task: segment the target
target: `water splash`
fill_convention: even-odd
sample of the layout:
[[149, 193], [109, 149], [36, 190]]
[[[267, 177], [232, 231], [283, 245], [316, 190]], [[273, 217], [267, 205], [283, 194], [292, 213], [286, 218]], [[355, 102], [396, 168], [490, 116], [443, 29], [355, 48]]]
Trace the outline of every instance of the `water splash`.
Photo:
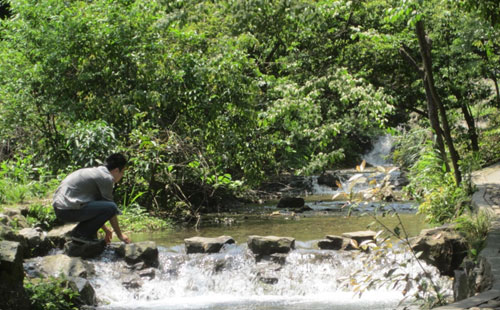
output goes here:
[[373, 145], [373, 149], [371, 151], [364, 155], [363, 159], [369, 164], [373, 166], [388, 166], [392, 165], [392, 161], [390, 160], [390, 156], [392, 149], [394, 138], [389, 134], [385, 135], [377, 138]]
[[[416, 275], [419, 271], [417, 265], [413, 263], [407, 252], [393, 252], [380, 258], [367, 253], [317, 250], [313, 248], [313, 242], [300, 242], [297, 249], [288, 254], [284, 264], [267, 261], [256, 262], [255, 258], [249, 253], [246, 245], [231, 245], [218, 254], [186, 254], [178, 247], [160, 249], [160, 266], [154, 279], [145, 281], [143, 285], [135, 289], [127, 289], [122, 285], [123, 277], [122, 273], [127, 267], [120, 261], [115, 261], [110, 253], [95, 262], [97, 276], [92, 280], [102, 306], [98, 309], [192, 309], [272, 309], [276, 310], [293, 309], [316, 309], [320, 310], [333, 309], [394, 309], [403, 296], [401, 292], [405, 284], [390, 283], [386, 286], [366, 291], [360, 298], [354, 297], [355, 283], [362, 283], [368, 278], [385, 280], [388, 271], [396, 268], [398, 272]], [[449, 280], [436, 277], [443, 287], [451, 287]], [[438, 274], [433, 267], [425, 266], [434, 274]]]

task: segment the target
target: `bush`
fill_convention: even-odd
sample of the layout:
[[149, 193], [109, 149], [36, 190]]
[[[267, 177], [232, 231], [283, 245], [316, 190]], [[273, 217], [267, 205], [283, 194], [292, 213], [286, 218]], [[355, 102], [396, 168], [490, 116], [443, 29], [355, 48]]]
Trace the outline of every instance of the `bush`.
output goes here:
[[476, 214], [467, 213], [462, 215], [455, 220], [456, 224], [456, 228], [463, 234], [467, 241], [467, 244], [469, 248], [469, 256], [476, 259], [478, 255], [485, 245], [487, 235], [490, 230], [492, 223], [492, 215], [488, 212], [483, 210], [479, 210]]
[[28, 280], [25, 280], [24, 287], [31, 301], [32, 306], [31, 310], [75, 310], [79, 308], [75, 305], [80, 294], [72, 288], [67, 280], [61, 277], [57, 278], [53, 277]]

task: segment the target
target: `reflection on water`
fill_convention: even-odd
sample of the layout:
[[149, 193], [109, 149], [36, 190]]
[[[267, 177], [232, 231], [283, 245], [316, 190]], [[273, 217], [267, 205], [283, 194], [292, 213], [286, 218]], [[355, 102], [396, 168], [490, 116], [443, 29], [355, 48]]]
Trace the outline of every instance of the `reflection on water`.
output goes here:
[[[323, 215], [319, 214], [313, 215], [294, 215], [285, 213], [284, 215], [273, 216], [269, 215], [232, 215], [233, 225], [216, 225], [201, 227], [198, 231], [191, 227], [187, 228], [179, 228], [168, 231], [148, 233], [138, 233], [131, 235], [134, 241], [152, 240], [163, 246], [172, 246], [184, 243], [184, 239], [195, 236], [214, 237], [225, 235], [233, 237], [237, 243], [246, 243], [248, 236], [253, 235], [268, 235], [292, 237], [299, 241], [306, 241], [322, 239], [327, 235], [338, 235], [347, 232], [366, 230], [370, 224], [374, 222], [374, 218], [370, 216]], [[414, 237], [424, 228], [428, 227], [424, 222], [424, 216], [408, 213], [399, 215], [409, 235]], [[398, 218], [389, 215], [385, 217], [377, 217], [387, 226], [393, 228], [398, 224]], [[369, 227], [373, 230], [379, 230], [379, 225]]]

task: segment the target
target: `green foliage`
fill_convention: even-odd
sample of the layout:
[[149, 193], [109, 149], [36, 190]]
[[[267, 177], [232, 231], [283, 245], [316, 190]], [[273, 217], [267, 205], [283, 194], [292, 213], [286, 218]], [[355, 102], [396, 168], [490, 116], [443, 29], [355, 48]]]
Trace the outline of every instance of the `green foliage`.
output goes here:
[[33, 226], [37, 226], [47, 231], [54, 227], [57, 222], [56, 216], [53, 207], [50, 205], [46, 205], [39, 203], [34, 203], [29, 206], [28, 213], [26, 218], [29, 224]]
[[33, 280], [25, 279], [24, 287], [32, 305], [32, 309], [37, 310], [77, 310], [76, 302], [79, 295], [75, 289], [69, 285], [69, 281], [63, 278], [48, 277], [50, 278], [31, 279]]
[[123, 212], [120, 216], [120, 226], [123, 231], [142, 232], [150, 232], [171, 229], [173, 225], [172, 221], [166, 219], [151, 215], [144, 209], [139, 206], [135, 206], [137, 207], [132, 207]]
[[5, 161], [0, 163], [0, 204], [8, 204], [21, 203], [35, 197], [40, 197], [46, 195], [49, 191], [53, 190], [56, 185], [57, 181], [53, 179], [46, 169], [42, 167], [38, 167], [33, 164], [31, 155], [24, 157], [20, 157], [14, 160]]
[[[2, 20], [0, 26], [0, 158], [28, 157], [34, 169], [41, 167], [56, 175], [78, 168], [97, 164], [112, 151], [126, 152], [132, 160], [128, 178], [117, 192], [118, 201], [131, 190], [144, 193], [135, 200], [149, 212], [180, 215], [193, 219], [201, 212], [216, 210], [225, 196], [237, 195], [248, 187], [258, 187], [264, 180], [284, 171], [300, 174], [309, 174], [357, 162], [370, 138], [380, 132], [380, 127], [405, 122], [411, 111], [425, 116], [425, 96], [418, 71], [405, 63], [399, 52], [403, 44], [414, 58], [419, 45], [408, 24], [425, 17], [433, 44], [436, 83], [447, 109], [474, 105], [483, 100], [494, 101], [494, 95], [483, 80], [494, 81], [498, 70], [498, 30], [472, 14], [453, 11], [447, 1], [308, 1], [304, 0], [278, 1], [249, 0], [197, 1], [59, 1], [11, 0], [10, 5], [14, 18]], [[8, 200], [20, 200], [30, 196], [32, 188], [24, 180]], [[50, 189], [39, 188], [37, 195]]]
[[473, 214], [470, 211], [460, 216], [455, 219], [456, 229], [462, 233], [465, 237], [469, 250], [468, 255], [472, 258], [477, 259], [480, 252], [486, 245], [486, 239], [487, 235], [491, 228], [493, 215], [487, 211], [483, 210], [479, 210], [478, 212]]

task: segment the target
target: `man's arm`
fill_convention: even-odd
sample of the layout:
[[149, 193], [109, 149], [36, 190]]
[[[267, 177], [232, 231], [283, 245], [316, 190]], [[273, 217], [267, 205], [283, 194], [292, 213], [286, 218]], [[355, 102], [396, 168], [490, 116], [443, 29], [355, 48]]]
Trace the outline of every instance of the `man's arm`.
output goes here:
[[104, 224], [101, 228], [105, 233], [105, 239], [104, 239], [107, 245], [108, 244], [111, 242], [112, 236], [112, 231], [105, 225]]
[[124, 234], [122, 233], [120, 228], [119, 226], [118, 219], [116, 215], [114, 215], [109, 221], [114, 231], [119, 239], [127, 244], [131, 242], [129, 238]]

